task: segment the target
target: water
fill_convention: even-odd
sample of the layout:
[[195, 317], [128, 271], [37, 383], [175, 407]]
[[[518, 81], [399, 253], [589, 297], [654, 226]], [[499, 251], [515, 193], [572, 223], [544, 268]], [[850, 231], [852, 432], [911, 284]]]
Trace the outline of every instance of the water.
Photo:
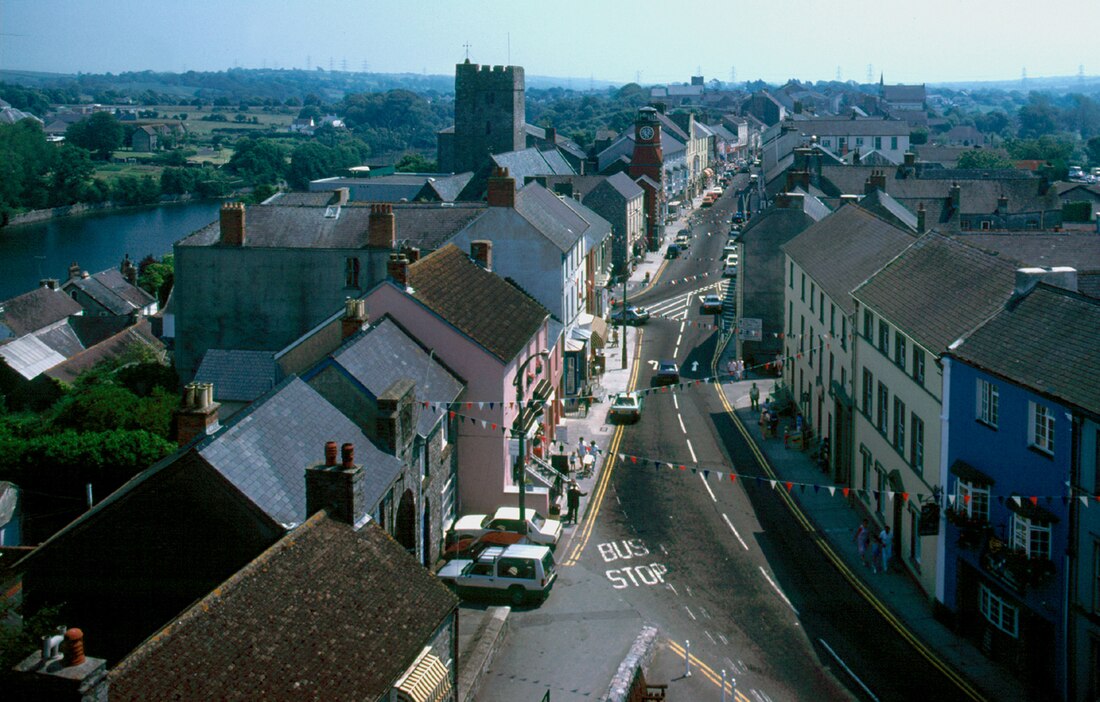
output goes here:
[[86, 272], [94, 273], [118, 266], [126, 253], [136, 263], [149, 254], [158, 258], [171, 251], [175, 242], [218, 218], [219, 201], [206, 201], [59, 218], [38, 223], [0, 228], [0, 301], [29, 291], [36, 287], [42, 278], [66, 279], [69, 265], [75, 260]]

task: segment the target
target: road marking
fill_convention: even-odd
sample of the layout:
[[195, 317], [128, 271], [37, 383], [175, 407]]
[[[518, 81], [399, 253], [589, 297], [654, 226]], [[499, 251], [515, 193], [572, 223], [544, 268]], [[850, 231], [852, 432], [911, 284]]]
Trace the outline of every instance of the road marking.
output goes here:
[[677, 416], [681, 429], [684, 434], [687, 434], [685, 425], [684, 424], [682, 418], [682, 417], [678, 412]]
[[716, 497], [709, 485], [707, 481], [702, 473], [700, 473], [699, 476], [704, 486], [711, 497], [712, 501], [716, 503]]
[[694, 597], [694, 595], [690, 587], [690, 586], [685, 585], [685, 589], [689, 596]]
[[684, 605], [684, 609], [685, 609], [687, 613], [693, 621], [697, 621], [697, 618], [691, 610], [687, 605]]
[[[719, 639], [722, 641], [723, 645], [728, 645], [728, 641], [724, 635], [720, 634], [719, 635]], [[726, 660], [729, 661], [728, 657]], [[731, 668], [732, 666], [732, 661], [731, 663]]]
[[704, 607], [700, 607], [700, 612], [702, 615], [704, 619], [710, 619], [712, 618]]
[[[680, 333], [682, 334], [686, 326], [686, 321], [682, 321], [680, 327]], [[686, 311], [685, 309], [685, 313], [686, 315]]]
[[656, 371], [660, 363], [656, 360], [650, 360], [646, 362], [651, 365], [651, 370]]
[[746, 551], [749, 550], [747, 545], [729, 519], [727, 515], [723, 512], [722, 517], [727, 525], [744, 548]]
[[677, 394], [673, 394], [673, 398], [674, 406], [677, 410], [679, 410], [678, 401], [678, 396]]
[[667, 556], [668, 555], [668, 551], [667, 550], [663, 544], [659, 544], [659, 547], [663, 553]]
[[711, 642], [712, 644], [717, 645], [717, 641], [714, 638], [709, 632], [708, 630], [704, 630], [704, 632], [707, 637]]
[[732, 693], [731, 699], [737, 702], [754, 702], [739, 690], [734, 689], [729, 681], [723, 681], [720, 674], [700, 659], [698, 655], [690, 654], [676, 641], [669, 639], [667, 644], [673, 653], [683, 659], [690, 655], [692, 669], [697, 671], [714, 685], [720, 689], [725, 685], [725, 689]]
[[686, 440], [693, 463], [697, 463], [697, 459], [691, 443], [690, 439]]
[[675, 595], [679, 596], [679, 593], [673, 585], [669, 582], [670, 583], [666, 583], [667, 587], [673, 591]]
[[800, 616], [798, 611], [768, 574], [762, 566], [759, 566], [760, 571], [771, 585], [784, 602], [788, 605], [797, 616]]
[[840, 665], [845, 671], [864, 691], [871, 700], [878, 701], [878, 699], [863, 682], [822, 638], [819, 638], [819, 642]]
[[681, 334], [679, 335], [678, 336], [675, 345], [677, 348], [680, 344], [682, 339], [682, 334]]

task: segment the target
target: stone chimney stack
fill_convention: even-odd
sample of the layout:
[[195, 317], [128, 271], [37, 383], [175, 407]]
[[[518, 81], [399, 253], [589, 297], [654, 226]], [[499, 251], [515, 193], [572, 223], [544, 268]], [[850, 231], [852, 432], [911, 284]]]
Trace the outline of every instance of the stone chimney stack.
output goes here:
[[128, 254], [125, 254], [124, 258], [120, 266], [120, 272], [125, 280], [136, 287], [138, 272], [137, 268], [130, 259]]
[[547, 141], [550, 146], [556, 146], [556, 129], [549, 126], [545, 128], [545, 137]]
[[220, 404], [213, 401], [213, 384], [193, 382], [185, 386], [181, 405], [176, 414], [177, 445], [184, 446], [197, 437], [212, 434], [220, 428], [218, 413]]
[[904, 162], [903, 160], [904, 165], [910, 167], [915, 166], [916, 158], [916, 153], [906, 151], [903, 156]]
[[350, 188], [346, 187], [339, 187], [341, 188], [336, 188], [334, 192], [332, 205], [339, 206], [344, 206], [350, 201]]
[[926, 211], [923, 202], [919, 202], [916, 214], [917, 222], [917, 234], [923, 234], [926, 232]]
[[1001, 214], [1007, 214], [1008, 210], [1008, 196], [1002, 192], [997, 201], [997, 212]]
[[496, 167], [493, 174], [489, 177], [487, 187], [487, 201], [490, 207], [504, 207], [515, 208], [515, 180], [511, 177], [507, 168]]
[[5, 688], [5, 699], [36, 700], [49, 700], [53, 702], [86, 702], [90, 700], [104, 700], [108, 698], [105, 659], [88, 657], [84, 654], [83, 633], [80, 629], [60, 627], [60, 633], [44, 638], [41, 649], [33, 653], [15, 666]]
[[470, 256], [473, 261], [487, 271], [492, 271], [492, 241], [488, 240], [476, 240], [471, 242], [470, 247]]
[[407, 287], [408, 281], [408, 272], [409, 262], [407, 256], [402, 253], [390, 254], [387, 266], [387, 275], [398, 285], [403, 288]]
[[[873, 170], [869, 180], [872, 190], [881, 190], [884, 194], [886, 191], [886, 175], [884, 170]], [[865, 194], [870, 194], [869, 192]]]
[[368, 320], [365, 300], [348, 298], [345, 302], [345, 314], [341, 321], [341, 339], [345, 340], [362, 329]]
[[245, 243], [245, 205], [241, 202], [228, 202], [223, 204], [220, 213], [220, 243], [227, 246], [242, 247]]
[[953, 212], [959, 212], [961, 208], [961, 187], [957, 181], [953, 181], [949, 191], [949, 203], [950, 207]]
[[307, 515], [311, 516], [321, 509], [327, 509], [331, 518], [357, 528], [369, 519], [364, 491], [366, 476], [362, 466], [354, 463], [354, 446], [350, 443], [343, 444], [339, 464], [336, 458], [336, 441], [330, 441], [325, 444], [324, 461], [306, 468], [305, 477], [306, 487]]
[[70, 265], [68, 269], [68, 279], [71, 280], [79, 279], [81, 276], [81, 269], [79, 265], [75, 260]]
[[368, 245], [374, 248], [394, 250], [396, 240], [395, 219], [392, 209], [392, 205], [387, 203], [370, 204], [370, 210], [368, 230]]
[[393, 382], [377, 399], [377, 414], [375, 420], [375, 440], [378, 446], [402, 459], [410, 448], [415, 432], [416, 413], [415, 398], [415, 382], [407, 377]]

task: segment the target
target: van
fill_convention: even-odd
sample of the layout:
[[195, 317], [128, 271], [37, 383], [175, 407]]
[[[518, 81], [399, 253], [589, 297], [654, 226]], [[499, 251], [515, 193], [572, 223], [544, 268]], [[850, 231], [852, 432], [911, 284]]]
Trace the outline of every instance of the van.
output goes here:
[[485, 549], [475, 560], [463, 559], [452, 560], [437, 573], [437, 577], [462, 597], [506, 597], [513, 606], [518, 606], [530, 599], [546, 601], [557, 575], [553, 553], [548, 546], [524, 544], [504, 547], [492, 547]]

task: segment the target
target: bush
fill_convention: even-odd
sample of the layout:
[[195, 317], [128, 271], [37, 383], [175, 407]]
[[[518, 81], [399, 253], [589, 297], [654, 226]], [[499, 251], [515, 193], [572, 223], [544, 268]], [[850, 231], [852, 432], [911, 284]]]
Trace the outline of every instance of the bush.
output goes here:
[[1091, 221], [1092, 213], [1092, 203], [1085, 201], [1079, 201], [1077, 202], [1071, 202], [1063, 204], [1062, 211], [1062, 217], [1064, 222], [1087, 222]]

